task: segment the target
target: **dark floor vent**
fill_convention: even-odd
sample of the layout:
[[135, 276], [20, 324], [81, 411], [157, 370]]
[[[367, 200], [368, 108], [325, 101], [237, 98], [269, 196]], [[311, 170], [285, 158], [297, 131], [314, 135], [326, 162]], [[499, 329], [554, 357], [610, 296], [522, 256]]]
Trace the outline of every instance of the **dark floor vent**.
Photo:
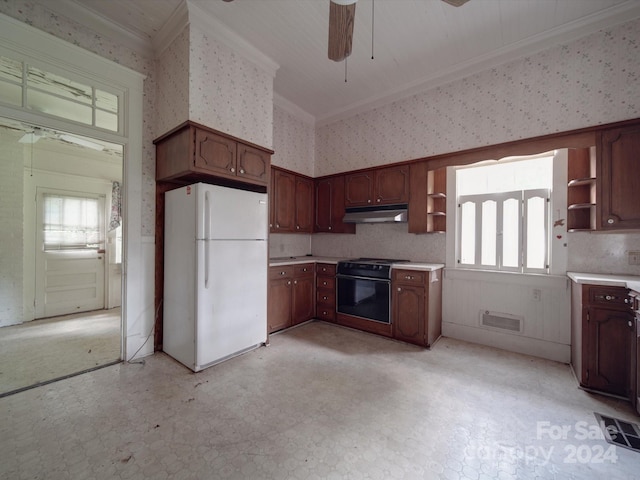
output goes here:
[[614, 445], [623, 447], [640, 453], [640, 426], [637, 424], [607, 416], [594, 412], [595, 416], [607, 442]]

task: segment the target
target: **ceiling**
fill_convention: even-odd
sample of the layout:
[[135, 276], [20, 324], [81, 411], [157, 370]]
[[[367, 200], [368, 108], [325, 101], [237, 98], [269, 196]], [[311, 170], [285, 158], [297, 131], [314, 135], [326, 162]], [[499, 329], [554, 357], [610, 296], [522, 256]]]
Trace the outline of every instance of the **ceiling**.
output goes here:
[[[458, 9], [439, 0], [374, 0], [359, 0], [356, 9], [352, 56], [348, 58], [346, 83], [344, 62], [336, 63], [327, 58], [329, 0], [188, 0], [196, 7], [219, 22], [279, 65], [274, 82], [274, 92], [287, 104], [291, 103], [321, 123], [325, 123], [496, 65], [640, 16], [640, 3], [636, 0], [472, 0]], [[80, 7], [112, 21], [131, 34], [150, 43], [183, 0], [40, 0], [47, 8], [63, 15], [70, 10], [69, 6]], [[372, 61], [372, 37], [374, 57]]]

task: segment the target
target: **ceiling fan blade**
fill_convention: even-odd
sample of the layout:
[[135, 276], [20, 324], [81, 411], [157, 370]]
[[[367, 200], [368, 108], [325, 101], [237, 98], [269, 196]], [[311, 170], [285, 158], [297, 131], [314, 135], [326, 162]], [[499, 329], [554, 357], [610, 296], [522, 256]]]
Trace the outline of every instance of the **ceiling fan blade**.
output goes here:
[[355, 12], [356, 2], [347, 5], [337, 4], [332, 1], [330, 3], [329, 27], [328, 48], [328, 58], [335, 61], [340, 61], [351, 55]]
[[441, 0], [444, 1], [444, 2], [456, 7], [459, 7], [463, 5], [469, 1], [470, 0]]

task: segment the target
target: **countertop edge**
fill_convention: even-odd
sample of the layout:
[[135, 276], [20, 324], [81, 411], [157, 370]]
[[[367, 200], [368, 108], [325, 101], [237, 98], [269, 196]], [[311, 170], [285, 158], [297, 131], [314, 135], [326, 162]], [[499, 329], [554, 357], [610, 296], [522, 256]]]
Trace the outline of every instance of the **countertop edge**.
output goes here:
[[640, 287], [640, 277], [631, 275], [600, 274], [573, 272], [567, 272], [567, 276], [573, 281], [578, 284], [589, 284], [605, 286], [623, 287], [636, 290]]
[[433, 271], [445, 268], [444, 264], [429, 263], [415, 262], [411, 262], [409, 263], [396, 263], [392, 264], [392, 269], [412, 270], [423, 271]]

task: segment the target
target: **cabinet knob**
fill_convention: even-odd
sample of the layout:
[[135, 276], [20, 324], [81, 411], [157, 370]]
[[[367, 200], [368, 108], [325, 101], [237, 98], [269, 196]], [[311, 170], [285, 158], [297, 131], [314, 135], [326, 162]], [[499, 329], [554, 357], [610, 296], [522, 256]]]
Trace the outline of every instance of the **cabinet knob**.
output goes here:
[[405, 278], [407, 280], [412, 280], [413, 278], [414, 277], [410, 275], [406, 275]]
[[612, 218], [609, 218], [607, 221], [608, 224], [612, 224], [616, 221]]
[[332, 230], [332, 227], [330, 226], [329, 225], [328, 230]]
[[281, 276], [286, 275], [286, 272], [285, 271], [281, 271], [280, 274]]
[[398, 292], [402, 291], [402, 290], [399, 286], [397, 289]]
[[371, 200], [369, 199], [368, 198], [367, 203], [371, 203]]
[[299, 224], [298, 226], [297, 224], [296, 229], [298, 229], [299, 231], [300, 227]]
[[327, 283], [325, 280], [323, 283], [323, 286], [326, 286], [327, 284]]
[[292, 283], [296, 284], [299, 282], [296, 280]]
[[279, 223], [276, 223], [276, 228], [280, 228], [280, 227]]
[[289, 281], [288, 280], [287, 285], [291, 285], [291, 281]]
[[380, 197], [379, 199], [378, 197], [377, 202], [380, 203], [381, 201]]
[[323, 300], [327, 300], [329, 298], [327, 296], [323, 296]]
[[326, 315], [324, 316], [328, 315], [328, 312], [327, 311], [323, 311], [323, 315]]
[[235, 172], [235, 168], [233, 167], [231, 167], [230, 170], [233, 174]]
[[629, 327], [633, 327], [633, 322], [631, 321], [629, 321], [628, 324]]
[[240, 169], [240, 174], [244, 174], [245, 173], [244, 169]]

